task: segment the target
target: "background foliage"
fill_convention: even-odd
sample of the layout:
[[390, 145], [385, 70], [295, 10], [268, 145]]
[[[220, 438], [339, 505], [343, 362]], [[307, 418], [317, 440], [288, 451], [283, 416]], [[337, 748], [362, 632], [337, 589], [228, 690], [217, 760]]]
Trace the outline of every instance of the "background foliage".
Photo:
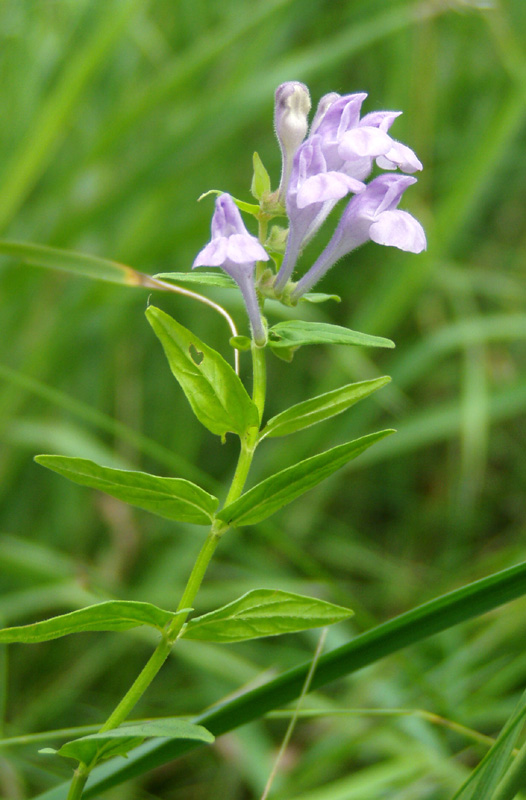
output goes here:
[[[403, 109], [393, 134], [415, 149], [426, 168], [404, 205], [426, 224], [429, 252], [419, 257], [368, 244], [329, 273], [319, 289], [340, 294], [343, 302], [310, 309], [312, 319], [339, 323], [397, 341], [396, 352], [343, 349], [301, 349], [291, 366], [275, 360], [270, 369], [269, 414], [340, 384], [390, 373], [394, 383], [344, 415], [286, 441], [269, 442], [257, 456], [253, 481], [308, 455], [382, 426], [399, 431], [271, 521], [226, 537], [200, 599], [200, 612], [224, 604], [256, 584], [312, 594], [355, 608], [356, 617], [328, 631], [326, 649], [348, 641], [354, 633], [456, 586], [524, 559], [525, 429], [526, 67], [526, 5], [520, 0], [496, 3], [383, 0], [310, 0], [222, 0], [155, 0], [2, 0], [1, 11], [0, 237], [42, 243], [116, 259], [148, 273], [185, 270], [207, 239], [212, 200], [195, 201], [202, 192], [216, 187], [248, 200], [252, 152], [257, 149], [277, 184], [280, 156], [272, 135], [273, 90], [284, 79], [308, 82], [314, 101], [325, 92], [369, 91], [365, 109]], [[32, 462], [36, 452], [57, 452], [194, 480], [220, 493], [234, 463], [234, 438], [222, 446], [195, 422], [143, 315], [148, 293], [33, 268], [3, 258], [0, 263], [0, 590], [0, 615], [4, 624], [20, 624], [114, 596], [172, 607], [200, 543], [199, 529], [163, 521], [60, 479]], [[497, 734], [524, 688], [526, 673], [523, 624], [526, 602], [522, 601], [448, 632], [313, 695], [305, 705], [328, 713], [299, 725], [275, 786], [275, 798], [298, 800], [449, 798], [486, 749], [484, 744], [415, 713], [382, 715], [358, 709], [424, 709], [490, 736]], [[126, 635], [96, 634], [0, 651], [0, 707], [4, 736], [100, 722], [148, 655], [143, 633]], [[309, 657], [318, 639], [317, 632], [214, 649], [197, 641], [185, 641], [136, 711], [139, 716], [189, 713]], [[280, 719], [252, 725], [107, 796], [118, 798], [255, 798], [261, 793], [287, 721]], [[29, 743], [0, 751], [0, 796], [20, 800], [55, 784], [68, 768], [35, 752], [41, 744]], [[162, 294], [155, 301], [230, 357], [224, 320], [193, 302]], [[230, 292], [209, 290], [218, 301], [231, 302]], [[232, 310], [244, 325], [241, 305]], [[275, 307], [274, 322], [287, 312]]]

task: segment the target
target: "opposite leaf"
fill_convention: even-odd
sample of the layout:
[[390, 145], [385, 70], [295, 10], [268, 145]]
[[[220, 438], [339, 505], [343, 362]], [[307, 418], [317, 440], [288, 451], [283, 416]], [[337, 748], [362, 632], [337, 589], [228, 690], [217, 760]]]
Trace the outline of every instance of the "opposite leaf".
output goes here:
[[161, 310], [151, 306], [146, 310], [146, 316], [162, 345], [170, 365], [172, 372], [180, 384], [195, 414], [201, 423], [212, 432], [219, 435], [223, 438], [227, 432], [236, 432], [241, 438], [251, 426], [258, 427], [259, 423], [258, 411], [235, 372], [219, 353], [205, 344], [197, 337]]
[[[176, 614], [148, 603], [133, 601], [106, 601], [72, 612], [28, 625], [7, 628], [0, 630], [0, 643], [36, 643], [51, 640], [75, 633], [92, 631], [120, 631], [146, 625], [162, 630]], [[176, 612], [180, 614], [188, 614], [188, 609]]]
[[335, 344], [393, 348], [394, 344], [391, 340], [354, 331], [341, 326], [326, 323], [312, 322], [300, 320], [288, 320], [274, 325], [269, 331], [269, 344], [273, 350], [283, 348], [317, 344]]
[[210, 524], [219, 501], [200, 487], [184, 479], [160, 477], [137, 471], [119, 470], [101, 466], [87, 459], [48, 455], [40, 455], [35, 457], [36, 462], [62, 475], [75, 483], [102, 491], [118, 499], [167, 519], [205, 525]]
[[180, 718], [175, 717], [146, 722], [126, 724], [115, 729], [83, 737], [64, 744], [58, 751], [47, 748], [39, 752], [48, 752], [75, 759], [88, 765], [119, 755], [124, 755], [130, 750], [139, 745], [147, 738], [185, 739], [194, 740], [210, 743], [214, 742], [214, 736], [205, 728]]
[[296, 432], [341, 413], [359, 401], [385, 385], [391, 380], [386, 376], [376, 379], [350, 384], [318, 396], [293, 406], [270, 419], [261, 433], [259, 438], [284, 436]]
[[183, 630], [182, 636], [186, 638], [226, 643], [301, 631], [332, 624], [348, 618], [354, 613], [350, 610], [318, 599], [277, 590], [261, 589], [251, 591], [235, 601], [215, 611], [191, 620]]
[[227, 522], [230, 526], [249, 525], [254, 524], [270, 516], [276, 511], [313, 487], [347, 463], [355, 458], [374, 443], [391, 434], [394, 430], [385, 430], [368, 435], [331, 449], [301, 462], [280, 472], [258, 484], [218, 513], [217, 518]]

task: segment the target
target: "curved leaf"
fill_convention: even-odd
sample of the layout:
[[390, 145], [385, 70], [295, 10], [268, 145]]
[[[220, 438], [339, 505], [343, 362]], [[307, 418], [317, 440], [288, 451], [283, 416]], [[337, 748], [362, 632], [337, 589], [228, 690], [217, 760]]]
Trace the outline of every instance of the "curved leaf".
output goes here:
[[296, 432], [341, 413], [359, 401], [385, 385], [391, 380], [387, 375], [380, 378], [356, 383], [352, 383], [295, 405], [269, 419], [259, 438], [284, 436]]
[[205, 525], [210, 524], [219, 501], [213, 496], [195, 484], [183, 479], [161, 477], [142, 472], [115, 469], [101, 466], [90, 460], [86, 459], [52, 455], [40, 455], [35, 457], [36, 462], [78, 484], [100, 490], [113, 497], [167, 519]]
[[160, 630], [177, 614], [188, 614], [188, 609], [173, 612], [167, 611], [149, 603], [133, 601], [119, 601], [114, 600], [103, 602], [59, 616], [28, 625], [0, 629], [0, 643], [36, 643], [51, 640], [75, 633], [83, 632], [127, 630], [144, 625], [148, 625]]
[[288, 592], [268, 589], [251, 590], [238, 599], [217, 610], [190, 620], [184, 628], [182, 636], [188, 639], [196, 639], [215, 642], [228, 643], [300, 631], [336, 623], [353, 615], [352, 611], [325, 601]]
[[300, 320], [287, 320], [274, 325], [269, 331], [269, 345], [274, 350], [292, 347], [297, 348], [304, 345], [321, 344], [339, 344], [344, 345], [393, 348], [395, 343], [388, 339], [350, 330], [344, 327], [327, 323], [315, 322]]
[[73, 758], [86, 764], [101, 761], [119, 755], [125, 756], [130, 750], [139, 745], [147, 738], [184, 739], [207, 743], [212, 743], [215, 737], [204, 727], [177, 717], [173, 717], [145, 722], [125, 724], [115, 729], [82, 737], [67, 743], [57, 750], [46, 748], [39, 751], [43, 753], [53, 753], [64, 757]]
[[170, 365], [172, 372], [180, 384], [195, 414], [201, 423], [213, 433], [224, 437], [227, 432], [234, 432], [242, 437], [250, 427], [259, 427], [258, 411], [235, 372], [219, 353], [214, 350], [160, 309], [150, 306], [146, 312], [146, 316], [162, 345]]
[[217, 514], [217, 518], [222, 520], [233, 526], [254, 524], [270, 516], [276, 511], [313, 487], [357, 456], [373, 444], [394, 432], [390, 429], [368, 435], [336, 447], [300, 462], [280, 472], [258, 484], [244, 494], [237, 500], [224, 508]]

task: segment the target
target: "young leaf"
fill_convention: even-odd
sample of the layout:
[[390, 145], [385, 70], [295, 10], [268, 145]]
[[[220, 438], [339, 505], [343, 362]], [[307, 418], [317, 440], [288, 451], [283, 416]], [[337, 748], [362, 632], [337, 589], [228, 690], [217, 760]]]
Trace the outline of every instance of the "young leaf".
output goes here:
[[[167, 611], [148, 603], [133, 601], [112, 601], [103, 602], [78, 610], [32, 624], [8, 628], [0, 630], [0, 643], [35, 643], [51, 640], [75, 633], [92, 631], [121, 631], [144, 625], [148, 625], [160, 630], [174, 617], [175, 612]], [[188, 608], [177, 613], [188, 613]]]
[[86, 764], [90, 764], [104, 760], [117, 755], [124, 755], [130, 750], [139, 745], [147, 738], [184, 739], [195, 740], [207, 743], [212, 743], [215, 737], [204, 727], [180, 718], [174, 717], [138, 723], [130, 723], [102, 733], [92, 734], [72, 741], [65, 744], [58, 750], [47, 748], [39, 752], [52, 752], [65, 757], [73, 758]]
[[350, 610], [321, 600], [283, 591], [264, 589], [250, 591], [237, 600], [215, 611], [190, 620], [185, 627], [182, 635], [186, 638], [215, 642], [227, 643], [306, 630], [335, 623], [348, 618], [354, 613]]
[[300, 302], [306, 302], [316, 304], [325, 302], [331, 300], [340, 303], [341, 301], [341, 297], [335, 294], [331, 294], [315, 292], [310, 292], [312, 293], [307, 293], [300, 298]]
[[393, 348], [395, 343], [388, 339], [350, 330], [344, 327], [326, 323], [312, 322], [301, 320], [287, 320], [274, 325], [269, 331], [269, 345], [274, 350], [289, 347], [297, 348], [304, 345], [321, 344], [335, 344]]
[[258, 484], [219, 512], [217, 517], [232, 526], [252, 525], [270, 516], [276, 511], [318, 484], [348, 462], [355, 458], [373, 444], [394, 432], [393, 430], [383, 430], [336, 447], [300, 462], [280, 472]]
[[184, 479], [160, 477], [141, 472], [115, 469], [101, 466], [90, 460], [86, 459], [52, 455], [40, 455], [35, 457], [35, 461], [78, 484], [100, 490], [113, 497], [168, 519], [205, 525], [210, 524], [219, 501], [200, 487]]
[[303, 429], [341, 413], [354, 404], [388, 383], [391, 379], [387, 376], [381, 378], [350, 384], [300, 403], [271, 418], [261, 433], [259, 438], [284, 436]]
[[224, 438], [225, 434], [230, 431], [243, 436], [251, 425], [257, 427], [259, 423], [258, 411], [235, 372], [218, 353], [160, 309], [150, 306], [145, 313], [163, 347], [173, 373], [187, 397], [193, 410], [200, 422], [212, 432]]
[[158, 279], [172, 281], [178, 283], [190, 283], [213, 286], [222, 288], [237, 289], [236, 283], [228, 276], [224, 274], [209, 272], [203, 272], [198, 270], [197, 272], [171, 273], [160, 273], [152, 277]]
[[271, 184], [270, 177], [258, 153], [254, 151], [253, 158], [253, 167], [254, 171], [251, 186], [251, 193], [256, 199], [261, 200], [264, 196], [269, 194], [271, 190]]

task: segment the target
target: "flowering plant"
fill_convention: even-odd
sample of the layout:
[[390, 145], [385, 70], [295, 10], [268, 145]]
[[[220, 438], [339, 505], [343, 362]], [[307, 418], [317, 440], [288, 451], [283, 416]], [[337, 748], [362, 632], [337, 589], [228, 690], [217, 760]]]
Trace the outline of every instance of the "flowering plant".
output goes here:
[[[413, 152], [388, 134], [398, 112], [374, 112], [359, 118], [365, 94], [338, 95], [332, 92], [321, 99], [308, 133], [309, 91], [303, 83], [289, 81], [276, 89], [275, 128], [282, 154], [281, 180], [278, 189], [272, 192], [269, 175], [255, 154], [252, 190], [258, 204], [242, 202], [221, 191], [216, 199], [210, 242], [198, 253], [192, 267], [220, 267], [227, 277], [212, 272], [170, 273], [152, 278], [135, 273], [134, 281], [157, 289], [190, 281], [240, 289], [250, 324], [250, 337], [240, 336], [225, 310], [234, 334], [230, 341], [235, 350], [235, 370], [220, 354], [162, 310], [150, 305], [146, 317], [164, 349], [170, 368], [200, 422], [215, 436], [236, 435], [240, 441], [239, 458], [224, 502], [183, 477], [167, 477], [105, 467], [90, 460], [51, 455], [37, 456], [37, 462], [77, 483], [98, 490], [167, 519], [209, 527], [176, 610], [166, 610], [146, 602], [110, 600], [37, 623], [0, 630], [0, 642], [40, 642], [77, 632], [123, 630], [145, 625], [157, 630], [160, 641], [143, 670], [100, 730], [47, 751], [77, 761], [67, 800], [81, 799], [86, 783], [95, 792], [101, 763], [136, 750], [148, 739], [184, 742], [211, 742], [221, 728], [177, 717], [138, 723], [125, 722], [180, 638], [229, 643], [326, 626], [348, 618], [353, 611], [321, 599], [260, 587], [209, 613], [193, 615], [196, 599], [208, 566], [223, 536], [233, 528], [256, 525], [325, 479], [393, 431], [385, 429], [336, 446], [290, 466], [245, 489], [255, 451], [266, 438], [285, 437], [339, 414], [388, 383], [388, 376], [349, 384], [296, 404], [265, 421], [266, 351], [290, 361], [298, 347], [320, 344], [392, 348], [392, 341], [329, 324], [293, 319], [268, 327], [264, 306], [268, 297], [291, 307], [304, 300], [324, 301], [327, 296], [309, 292], [338, 260], [369, 240], [418, 254], [427, 246], [421, 223], [397, 207], [405, 190], [416, 181], [408, 175], [423, 167]], [[351, 194], [330, 241], [318, 258], [295, 280], [303, 249], [327, 220], [337, 203]], [[239, 352], [252, 352], [252, 390], [250, 395], [238, 375]], [[244, 211], [258, 220], [258, 237], [249, 233], [239, 212]], [[288, 232], [270, 222], [288, 217]], [[382, 171], [366, 184], [375, 167]], [[175, 290], [197, 297], [192, 291], [180, 287]], [[107, 263], [111, 275], [120, 267]]]

